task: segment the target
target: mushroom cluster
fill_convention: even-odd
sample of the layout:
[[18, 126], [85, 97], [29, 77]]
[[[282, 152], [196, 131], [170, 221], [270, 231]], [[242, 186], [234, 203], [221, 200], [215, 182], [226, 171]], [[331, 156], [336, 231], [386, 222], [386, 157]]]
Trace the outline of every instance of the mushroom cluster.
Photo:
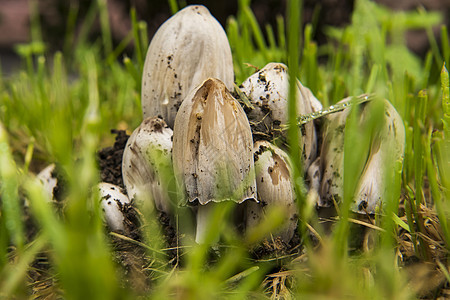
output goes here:
[[[224, 201], [231, 201], [244, 210], [242, 224], [247, 228], [257, 226], [265, 217], [266, 211], [274, 206], [285, 208], [285, 223], [273, 235], [287, 244], [292, 238], [298, 222], [296, 200], [284, 129], [287, 122], [287, 110], [289, 83], [287, 67], [280, 63], [270, 63], [246, 79], [240, 86], [238, 95], [245, 95], [247, 106], [232, 95], [234, 74], [231, 52], [225, 31], [204, 6], [196, 5], [184, 8], [164, 23], [156, 33], [149, 46], [143, 72], [141, 97], [144, 120], [132, 134], [123, 153], [122, 175], [129, 199], [144, 203], [152, 203], [155, 208], [169, 215], [173, 214], [175, 203], [169, 194], [170, 186], [176, 186], [179, 199], [193, 208], [196, 214], [196, 242], [204, 243], [214, 204]], [[344, 130], [350, 108], [327, 116], [321, 133], [312, 121], [301, 126], [299, 148], [305, 176], [309, 177], [309, 190], [317, 194], [318, 206], [330, 206], [342, 197]], [[373, 213], [382, 202], [383, 185], [385, 180], [380, 163], [390, 159], [402, 161], [404, 146], [404, 127], [398, 114], [390, 103], [386, 100], [383, 130], [373, 141], [360, 179], [353, 209], [357, 212]], [[297, 80], [297, 111], [301, 116], [322, 110], [321, 102]], [[106, 218], [111, 230], [120, 230], [122, 221], [117, 208], [123, 203], [128, 203], [128, 198], [114, 197], [115, 203], [106, 203], [108, 187], [100, 186], [105, 213], [111, 212]], [[393, 146], [396, 150], [395, 155], [384, 156]], [[361, 119], [369, 113], [362, 108]]]
[[[288, 79], [286, 66], [280, 63], [270, 63], [243, 82], [240, 89], [250, 101], [250, 106], [243, 108], [238, 100], [232, 94], [234, 75], [231, 51], [225, 31], [204, 6], [197, 5], [184, 8], [164, 23], [156, 33], [149, 46], [144, 66], [142, 82], [142, 105], [144, 120], [131, 136], [124, 151], [122, 168], [123, 178], [129, 197], [141, 203], [151, 201], [157, 209], [170, 215], [172, 203], [168, 194], [167, 180], [174, 178], [183, 202], [192, 206], [196, 214], [196, 242], [203, 243], [215, 203], [226, 201], [233, 201], [244, 210], [242, 223], [249, 227], [255, 226], [264, 218], [265, 210], [275, 206], [286, 207], [287, 218], [283, 227], [275, 234], [288, 244], [297, 225], [297, 214], [289, 158], [285, 152], [287, 147], [283, 125], [287, 123]], [[305, 171], [317, 155], [317, 132], [312, 121], [299, 131], [302, 143], [299, 147], [303, 157]], [[321, 108], [320, 102], [312, 95], [311, 91], [297, 81], [297, 109], [300, 114], [307, 114]]]

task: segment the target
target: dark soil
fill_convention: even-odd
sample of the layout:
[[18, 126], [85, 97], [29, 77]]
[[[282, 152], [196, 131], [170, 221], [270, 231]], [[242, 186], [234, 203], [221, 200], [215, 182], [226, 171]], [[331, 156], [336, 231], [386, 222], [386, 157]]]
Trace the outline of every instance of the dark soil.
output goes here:
[[114, 184], [123, 188], [125, 188], [123, 183], [122, 176], [122, 158], [123, 152], [127, 142], [129, 135], [127, 135], [126, 131], [112, 129], [111, 133], [116, 135], [114, 146], [101, 149], [98, 153], [99, 166], [100, 172], [100, 177], [102, 181]]

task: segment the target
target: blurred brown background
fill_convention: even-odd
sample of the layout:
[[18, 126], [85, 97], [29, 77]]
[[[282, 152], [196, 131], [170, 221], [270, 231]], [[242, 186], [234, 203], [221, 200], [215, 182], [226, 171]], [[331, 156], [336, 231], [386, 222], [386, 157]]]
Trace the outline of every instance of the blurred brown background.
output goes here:
[[[82, 23], [90, 6], [93, 1], [89, 0], [0, 0], [0, 56], [3, 69], [8, 69], [11, 62], [14, 58], [13, 46], [18, 43], [24, 43], [30, 40], [30, 10], [33, 9], [32, 3], [36, 3], [44, 40], [48, 42], [52, 50], [61, 49], [66, 30], [66, 25], [70, 7], [74, 8], [78, 11], [77, 26]], [[106, 0], [109, 12], [113, 38], [116, 44], [125, 37], [131, 28], [129, 13], [131, 6], [136, 7], [138, 19], [147, 21], [150, 38], [165, 20], [171, 16], [170, 9], [167, 1], [157, 0]], [[355, 0], [304, 0], [303, 22], [311, 22], [314, 14], [317, 14], [317, 26], [314, 38], [320, 43], [326, 41], [323, 30], [326, 25], [341, 26], [349, 23]], [[411, 10], [421, 6], [428, 10], [433, 10], [443, 12], [445, 23], [449, 24], [450, 0], [376, 0], [380, 3], [396, 10]], [[277, 15], [285, 15], [287, 0], [261, 0], [252, 2], [251, 7], [258, 21], [262, 25], [269, 23], [275, 26]], [[199, 0], [201, 1], [185, 1], [187, 5], [192, 4], [202, 4], [208, 7], [211, 12], [224, 27], [229, 15], [236, 15], [238, 6], [238, 0], [229, 1]], [[410, 32], [407, 37], [408, 46], [419, 55], [423, 55], [428, 47], [427, 39], [424, 32]], [[100, 29], [97, 21], [90, 32], [92, 39], [98, 37]]]

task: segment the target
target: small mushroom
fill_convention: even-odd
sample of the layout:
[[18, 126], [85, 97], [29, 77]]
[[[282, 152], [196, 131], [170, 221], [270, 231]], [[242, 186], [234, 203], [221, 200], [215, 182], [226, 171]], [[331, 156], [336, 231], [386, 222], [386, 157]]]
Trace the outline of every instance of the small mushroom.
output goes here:
[[[253, 106], [253, 108], [246, 108], [255, 138], [258, 139], [272, 140], [278, 138], [285, 138], [281, 125], [286, 125], [288, 118], [287, 106], [288, 102], [289, 86], [289, 79], [286, 65], [279, 63], [269, 63], [263, 68], [245, 80], [242, 84], [241, 90], [248, 98]], [[300, 148], [303, 155], [303, 163], [305, 172], [317, 154], [317, 136], [315, 127], [313, 121], [303, 125], [299, 132], [302, 135]], [[305, 87], [297, 80], [297, 112], [299, 115], [308, 114], [321, 109], [322, 106], [309, 89]]]
[[248, 120], [242, 108], [220, 80], [209, 78], [201, 86], [191, 92], [183, 102], [175, 119], [173, 145], [173, 163], [176, 176], [190, 203], [197, 202], [197, 226], [196, 241], [200, 243], [204, 241], [211, 209], [210, 203], [229, 200], [239, 203], [249, 199], [256, 200], [256, 186], [253, 167], [252, 136]]
[[[320, 172], [322, 177], [320, 181], [318, 207], [331, 207], [340, 202], [343, 196], [344, 151], [345, 123], [351, 109], [345, 109], [345, 110], [328, 115], [324, 118], [322, 146], [320, 152]], [[352, 98], [346, 98], [339, 102], [340, 103], [350, 101]]]
[[[63, 200], [66, 195], [66, 190], [67, 186], [66, 177], [64, 171], [58, 164], [52, 163], [40, 171], [36, 176], [42, 183], [44, 190], [47, 195], [47, 199], [50, 201], [55, 201], [57, 202]], [[28, 202], [26, 200], [25, 204], [26, 206]]]
[[383, 125], [380, 131], [375, 136], [372, 142], [368, 158], [363, 170], [357, 186], [353, 204], [351, 208], [354, 212], [363, 213], [376, 213], [378, 206], [382, 205], [386, 186], [391, 177], [387, 175], [403, 162], [405, 146], [405, 130], [403, 122], [400, 116], [391, 103], [386, 100], [384, 107], [384, 116]]
[[121, 188], [113, 184], [102, 182], [97, 185], [98, 187], [102, 210], [104, 213], [104, 218], [109, 228], [113, 231], [124, 231], [124, 222], [125, 218], [123, 214], [123, 206], [130, 203], [129, 198], [125, 195]]
[[162, 116], [169, 126], [173, 128], [175, 117], [182, 102], [188, 93], [208, 78], [217, 78], [224, 82], [228, 89], [232, 89], [234, 81], [234, 75], [231, 50], [225, 31], [220, 24], [210, 13], [206, 7], [199, 5], [186, 7], [178, 12], [163, 24], [155, 34], [149, 46], [143, 70], [142, 87], [142, 106], [144, 118]]
[[51, 200], [55, 200], [54, 191], [58, 184], [58, 180], [54, 173], [55, 171], [55, 164], [50, 164], [39, 172], [36, 177], [42, 182], [44, 190], [47, 195], [47, 199]]
[[[379, 130], [374, 135], [367, 153], [363, 156], [366, 161], [359, 179], [351, 208], [354, 212], [361, 213], [375, 213], [378, 206], [382, 205], [383, 199], [383, 194], [388, 180], [386, 166], [393, 167], [398, 162], [402, 163], [404, 154], [405, 140], [405, 129], [401, 117], [392, 105], [388, 100], [384, 100], [384, 119], [379, 121], [384, 123]], [[318, 202], [318, 207], [329, 207], [334, 205], [334, 202], [339, 203], [343, 196], [344, 154], [345, 123], [350, 112], [349, 108], [343, 109], [343, 111], [331, 114], [325, 117], [323, 137], [323, 142], [320, 154], [320, 168], [322, 176], [319, 191], [320, 198]], [[368, 104], [360, 107], [360, 122], [363, 122], [370, 112]], [[342, 103], [351, 100], [347, 98], [338, 103]]]
[[295, 201], [295, 193], [291, 178], [291, 170], [288, 156], [284, 151], [272, 144], [266, 141], [257, 141], [254, 146], [254, 154], [256, 178], [259, 203], [251, 201], [247, 203], [246, 214], [246, 227], [251, 228], [257, 225], [265, 216], [265, 211], [274, 207], [280, 207], [285, 208], [285, 221], [283, 227], [277, 232], [273, 236], [280, 237], [283, 242], [287, 244], [293, 237], [298, 221], [297, 213], [298, 211]]
[[168, 214], [170, 213], [170, 205], [169, 188], [170, 182], [173, 178], [172, 155], [172, 131], [161, 118], [154, 117], [145, 119], [138, 128], [135, 129], [129, 138], [123, 153], [122, 166], [122, 177], [128, 194], [131, 199], [136, 199], [138, 203], [142, 204], [149, 200], [154, 202], [155, 208]]

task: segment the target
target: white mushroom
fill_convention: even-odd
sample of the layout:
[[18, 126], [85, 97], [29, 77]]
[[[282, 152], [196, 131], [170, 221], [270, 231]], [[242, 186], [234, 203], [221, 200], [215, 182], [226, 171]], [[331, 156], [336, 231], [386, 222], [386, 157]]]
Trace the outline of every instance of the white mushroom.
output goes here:
[[280, 237], [283, 242], [288, 243], [293, 237], [298, 221], [298, 210], [295, 201], [295, 193], [291, 178], [291, 170], [288, 156], [284, 151], [272, 144], [266, 141], [257, 141], [254, 146], [254, 153], [256, 180], [259, 204], [252, 201], [248, 202], [246, 210], [246, 227], [251, 228], [257, 225], [265, 216], [265, 211], [277, 207], [281, 207], [285, 209], [285, 221], [283, 227], [273, 235]]
[[[329, 207], [334, 206], [334, 203], [339, 203], [343, 196], [343, 183], [344, 153], [344, 143], [345, 123], [351, 109], [345, 109], [345, 110], [328, 115], [324, 119], [322, 139], [322, 146], [320, 152], [320, 158], [321, 182], [319, 192], [320, 197], [318, 204], [319, 207]], [[352, 98], [346, 98], [339, 102], [340, 103], [350, 101]]]
[[124, 231], [124, 222], [125, 218], [123, 214], [123, 206], [130, 203], [129, 198], [124, 194], [121, 188], [113, 184], [102, 182], [98, 184], [99, 195], [101, 200], [101, 206], [104, 213], [104, 218], [109, 228], [113, 231]]
[[[405, 137], [405, 129], [401, 118], [389, 101], [384, 100], [384, 106], [383, 119], [379, 120], [383, 124], [378, 131], [374, 134], [367, 152], [360, 157], [366, 161], [361, 173], [353, 200], [352, 211], [360, 213], [375, 213], [378, 206], [382, 205], [383, 200], [383, 196], [389, 176], [386, 167], [393, 168], [398, 162], [402, 162], [404, 153]], [[322, 175], [321, 183], [319, 191], [320, 199], [318, 203], [318, 207], [329, 207], [340, 201], [343, 196], [345, 123], [350, 112], [349, 108], [343, 109], [343, 111], [326, 116], [325, 119], [322, 148], [320, 154], [320, 168]], [[360, 117], [359, 122], [364, 122], [370, 112], [370, 105], [362, 105], [360, 108]], [[342, 103], [351, 100], [347, 98], [338, 103]]]
[[182, 102], [188, 93], [208, 78], [217, 78], [224, 82], [228, 89], [233, 89], [234, 75], [231, 51], [226, 34], [220, 24], [210, 13], [206, 7], [199, 5], [186, 7], [178, 12], [163, 24], [155, 34], [149, 46], [143, 71], [142, 86], [142, 106], [144, 118], [162, 116], [169, 126], [173, 128], [175, 117]]
[[37, 178], [42, 182], [44, 190], [47, 195], [47, 199], [51, 200], [50, 201], [55, 199], [54, 191], [58, 184], [58, 180], [54, 173], [55, 171], [55, 164], [50, 164], [42, 170], [37, 174]]
[[169, 187], [173, 178], [172, 155], [172, 131], [161, 118], [146, 118], [137, 129], [135, 129], [129, 138], [123, 153], [122, 168], [122, 177], [128, 194], [131, 199], [136, 199], [141, 205], [147, 201], [154, 201], [155, 206], [158, 210], [170, 214], [170, 202]]
[[[261, 135], [266, 139], [271, 139], [281, 137], [285, 137], [281, 125], [286, 125], [288, 118], [287, 108], [289, 89], [289, 79], [286, 65], [279, 63], [269, 63], [265, 67], [249, 77], [242, 84], [242, 90], [248, 98], [253, 106], [253, 109], [247, 108], [248, 116], [252, 125], [253, 133], [258, 140]], [[302, 126], [301, 131], [301, 142], [300, 149], [303, 156], [302, 158], [305, 172], [317, 155], [317, 136], [313, 121]], [[309, 89], [305, 87], [297, 80], [297, 113], [300, 115], [308, 114], [321, 109], [322, 106]]]
[[219, 79], [207, 79], [203, 84], [188, 95], [182, 104], [175, 120], [173, 144], [173, 161], [175, 173], [186, 194], [188, 202], [198, 202], [196, 242], [204, 242], [206, 227], [210, 214], [210, 202], [218, 202], [229, 200], [240, 203], [248, 199], [256, 200], [256, 185], [254, 176], [252, 146], [252, 136], [247, 117], [239, 104], [231, 95], [224, 84]]
[[385, 101], [383, 126], [378, 134], [376, 134], [372, 142], [368, 158], [358, 184], [352, 208], [353, 211], [361, 213], [372, 213], [376, 212], [378, 207], [383, 203], [383, 199], [387, 184], [391, 177], [387, 175], [403, 162], [405, 146], [405, 130], [403, 122], [400, 116], [393, 106], [387, 101]]

